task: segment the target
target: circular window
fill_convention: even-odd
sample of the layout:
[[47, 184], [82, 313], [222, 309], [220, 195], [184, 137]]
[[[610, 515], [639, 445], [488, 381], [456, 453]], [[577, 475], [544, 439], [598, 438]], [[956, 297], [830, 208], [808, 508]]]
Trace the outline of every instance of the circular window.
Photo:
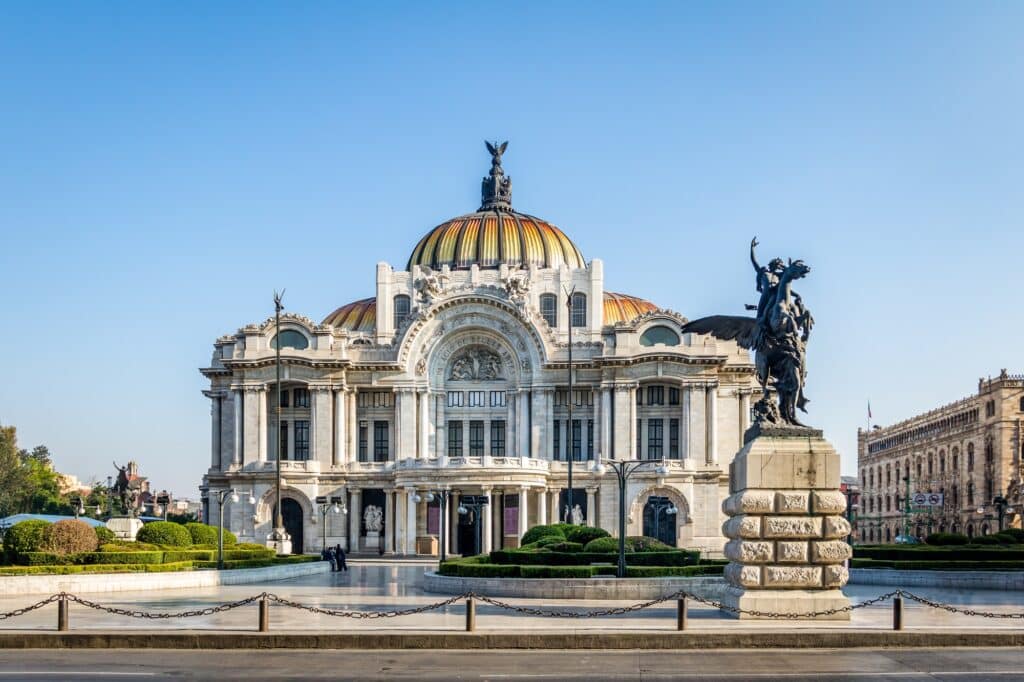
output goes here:
[[[298, 350], [302, 350], [308, 348], [309, 344], [308, 340], [305, 335], [295, 330], [286, 330], [279, 333], [282, 348], [293, 348]], [[278, 346], [278, 336], [275, 336], [271, 341], [270, 347], [276, 349]]]
[[660, 325], [648, 328], [641, 336], [640, 343], [643, 346], [648, 346], [661, 345], [672, 346], [679, 345], [680, 341], [678, 334], [669, 327]]

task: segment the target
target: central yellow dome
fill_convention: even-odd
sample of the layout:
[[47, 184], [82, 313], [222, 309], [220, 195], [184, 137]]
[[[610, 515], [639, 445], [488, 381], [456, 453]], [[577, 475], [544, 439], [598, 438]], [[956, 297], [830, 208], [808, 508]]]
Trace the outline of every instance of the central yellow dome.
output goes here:
[[416, 265], [439, 269], [446, 265], [453, 269], [466, 269], [474, 265], [483, 268], [496, 268], [502, 264], [526, 267], [557, 268], [566, 265], [571, 268], [585, 268], [584, 258], [573, 242], [557, 227], [541, 219], [513, 211], [511, 207], [511, 178], [504, 175], [500, 160], [507, 147], [507, 142], [501, 144], [487, 142], [486, 146], [492, 157], [492, 166], [488, 175], [483, 178], [481, 188], [482, 201], [480, 209], [474, 213], [450, 219], [434, 228], [417, 243], [407, 264], [407, 271]]
[[572, 268], [585, 268], [585, 261], [579, 249], [559, 228], [539, 218], [510, 211], [490, 209], [450, 219], [434, 228], [417, 243], [408, 262], [407, 271], [415, 265], [423, 265], [437, 270], [446, 265], [453, 269], [465, 269], [475, 264], [482, 268], [495, 268], [502, 264], [515, 265], [524, 267], [557, 268], [564, 264]]

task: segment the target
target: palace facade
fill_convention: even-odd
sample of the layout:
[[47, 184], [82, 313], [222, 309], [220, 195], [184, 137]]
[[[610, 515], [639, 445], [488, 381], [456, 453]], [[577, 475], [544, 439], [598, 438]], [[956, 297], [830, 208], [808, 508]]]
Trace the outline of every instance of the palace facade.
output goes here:
[[[854, 528], [858, 542], [891, 542], [906, 529], [910, 535], [922, 539], [932, 532], [953, 532], [972, 536], [997, 533], [1001, 514], [1004, 527], [1021, 527], [1021, 459], [1024, 452], [1022, 425], [1024, 418], [1024, 375], [1010, 375], [1003, 369], [997, 378], [980, 379], [976, 394], [901, 422], [867, 431], [858, 429], [858, 464], [860, 476], [861, 498]], [[931, 494], [925, 505], [915, 504], [914, 495]], [[906, 503], [908, 488], [912, 499], [909, 512]]]
[[[434, 553], [444, 524], [450, 553], [471, 553], [516, 545], [528, 527], [567, 518], [568, 458], [573, 460], [573, 505], [584, 522], [617, 533], [619, 499], [614, 472], [596, 475], [593, 464], [602, 459], [663, 459], [668, 473], [646, 466], [631, 477], [627, 491], [627, 535], [653, 535], [671, 544], [721, 555], [723, 546], [721, 501], [727, 496], [729, 463], [740, 448], [759, 391], [749, 353], [735, 344], [679, 331], [687, 318], [636, 296], [604, 290], [604, 262], [586, 259], [575, 243], [553, 223], [511, 209], [511, 181], [500, 165], [501, 147], [492, 147], [492, 169], [483, 179], [481, 208], [437, 225], [419, 240], [402, 269], [378, 262], [371, 296], [343, 305], [318, 321], [286, 312], [276, 334], [274, 317], [215, 340], [212, 361], [200, 371], [208, 378], [212, 420], [211, 463], [203, 481], [204, 519], [218, 519], [217, 492], [235, 488], [240, 502], [225, 501], [225, 523], [244, 541], [265, 542], [273, 527], [277, 452], [283, 473], [282, 513], [296, 553], [339, 543], [353, 551], [383, 551], [396, 554]], [[459, 498], [470, 495], [487, 495], [488, 505], [459, 512]], [[281, 405], [276, 404], [275, 351], [281, 345]], [[321, 509], [316, 498], [339, 499], [348, 513]], [[442, 519], [439, 491], [449, 491], [452, 501]], [[574, 383], [569, 391], [570, 342]]]

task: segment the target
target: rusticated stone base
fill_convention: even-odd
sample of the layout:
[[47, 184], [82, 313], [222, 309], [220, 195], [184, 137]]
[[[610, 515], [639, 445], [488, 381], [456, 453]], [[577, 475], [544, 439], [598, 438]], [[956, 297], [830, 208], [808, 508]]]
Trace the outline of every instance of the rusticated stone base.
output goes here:
[[821, 590], [748, 590], [731, 586], [727, 588], [721, 601], [725, 606], [750, 611], [760, 612], [766, 615], [753, 615], [749, 613], [736, 614], [727, 610], [722, 611], [729, 616], [743, 620], [775, 620], [783, 618], [787, 615], [796, 615], [808, 620], [848, 621], [850, 617], [849, 610], [833, 614], [807, 615], [825, 611], [849, 607], [850, 601], [839, 589]]

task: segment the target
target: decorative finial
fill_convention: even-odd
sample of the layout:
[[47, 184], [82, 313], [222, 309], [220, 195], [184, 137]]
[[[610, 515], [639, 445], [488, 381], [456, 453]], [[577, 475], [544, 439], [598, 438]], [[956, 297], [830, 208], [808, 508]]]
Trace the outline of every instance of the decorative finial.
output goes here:
[[492, 156], [492, 166], [488, 175], [482, 179], [482, 204], [479, 210], [511, 211], [511, 178], [505, 176], [501, 164], [501, 158], [508, 145], [507, 141], [501, 143], [485, 141], [486, 147]]

